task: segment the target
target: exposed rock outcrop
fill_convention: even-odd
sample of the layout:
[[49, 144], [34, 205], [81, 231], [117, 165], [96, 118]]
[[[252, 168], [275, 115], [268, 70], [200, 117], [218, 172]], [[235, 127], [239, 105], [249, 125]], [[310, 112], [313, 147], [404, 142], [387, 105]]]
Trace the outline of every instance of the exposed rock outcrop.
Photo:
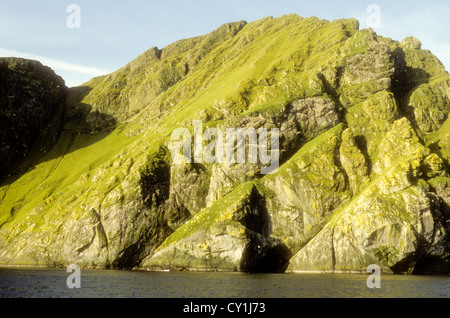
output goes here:
[[66, 87], [62, 78], [58, 76], [49, 68], [38, 62], [16, 58], [0, 58], [0, 177], [12, 174], [11, 167], [18, 167], [18, 163], [30, 152], [33, 147], [42, 154], [50, 149], [57, 143], [63, 122]]
[[[440, 62], [431, 52], [421, 49], [421, 42], [411, 37], [399, 42], [378, 35], [371, 29], [360, 30], [355, 19], [330, 21], [289, 15], [278, 18], [268, 18], [250, 23], [240, 22], [227, 24], [207, 35], [179, 41], [162, 49], [153, 48], [116, 72], [92, 80], [81, 87], [70, 89], [61, 133], [57, 143], [37, 161], [25, 158], [23, 164], [35, 168], [13, 174], [0, 189], [0, 264], [65, 266], [74, 263], [88, 267], [265, 272], [300, 271], [365, 271], [369, 265], [376, 264], [388, 272], [422, 274], [450, 273], [450, 231], [450, 76]], [[201, 120], [202, 133], [211, 127], [226, 132], [227, 128], [279, 130], [279, 152], [279, 167], [270, 174], [263, 173], [268, 162], [222, 163], [201, 162], [193, 150], [185, 162], [176, 165], [171, 158], [172, 132], [177, 128], [186, 128], [187, 144], [194, 144], [195, 123]], [[58, 102], [49, 112], [58, 119], [43, 119], [44, 127], [60, 125]], [[3, 83], [1, 88], [4, 99], [14, 89]], [[249, 136], [244, 141], [247, 159], [251, 144]], [[56, 86], [54, 102], [64, 98]], [[256, 150], [270, 148], [258, 143]], [[40, 103], [29, 106], [38, 112]], [[21, 101], [21, 107], [28, 107], [27, 101]], [[201, 145], [206, 148], [212, 138]], [[231, 148], [236, 151], [237, 141]]]

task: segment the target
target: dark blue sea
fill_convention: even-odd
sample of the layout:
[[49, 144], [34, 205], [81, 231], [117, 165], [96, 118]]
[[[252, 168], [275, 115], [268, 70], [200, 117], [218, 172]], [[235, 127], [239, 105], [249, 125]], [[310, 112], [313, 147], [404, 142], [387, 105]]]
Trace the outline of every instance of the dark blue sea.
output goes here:
[[450, 276], [408, 276], [382, 275], [380, 281], [380, 288], [369, 289], [367, 285], [368, 274], [264, 274], [184, 272], [154, 272], [132, 271], [96, 270], [81, 270], [80, 277], [80, 288], [69, 289], [67, 285], [67, 278], [72, 274], [63, 269], [42, 269], [0, 268], [0, 298], [247, 298], [263, 299], [268, 298], [446, 298], [450, 297]]

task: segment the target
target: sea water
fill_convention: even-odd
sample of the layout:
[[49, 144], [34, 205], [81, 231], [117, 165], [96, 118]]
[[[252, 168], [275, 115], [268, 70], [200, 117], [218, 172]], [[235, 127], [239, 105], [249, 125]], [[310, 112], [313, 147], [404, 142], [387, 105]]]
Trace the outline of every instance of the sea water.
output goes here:
[[96, 270], [81, 270], [80, 277], [80, 288], [69, 289], [67, 282], [70, 275], [65, 269], [42, 269], [0, 268], [0, 297], [19, 298], [256, 298], [260, 299], [269, 298], [445, 298], [450, 297], [450, 276], [410, 276], [382, 275], [380, 288], [369, 289], [367, 283], [368, 275], [354, 274], [260, 274], [197, 272], [154, 272], [132, 271]]

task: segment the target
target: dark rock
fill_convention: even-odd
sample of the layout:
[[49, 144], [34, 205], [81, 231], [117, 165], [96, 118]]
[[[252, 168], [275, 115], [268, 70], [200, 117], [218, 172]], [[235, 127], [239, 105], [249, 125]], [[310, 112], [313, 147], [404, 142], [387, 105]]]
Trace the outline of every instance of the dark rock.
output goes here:
[[58, 76], [49, 68], [36, 61], [13, 58], [0, 58], [0, 177], [8, 172], [10, 168], [22, 160], [30, 151], [32, 147], [44, 154], [57, 142], [63, 121], [66, 87], [62, 78]]

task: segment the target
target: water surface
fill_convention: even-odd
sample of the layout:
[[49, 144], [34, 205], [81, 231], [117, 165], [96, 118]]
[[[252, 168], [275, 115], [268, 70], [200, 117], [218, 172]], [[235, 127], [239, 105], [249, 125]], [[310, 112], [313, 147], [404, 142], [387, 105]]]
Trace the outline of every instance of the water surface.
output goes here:
[[63, 269], [14, 269], [0, 268], [0, 297], [27, 298], [160, 298], [442, 298], [450, 297], [450, 276], [404, 276], [382, 275], [380, 289], [369, 289], [366, 283], [368, 275], [350, 274], [264, 274], [218, 273], [165, 272], [118, 271], [106, 270], [81, 270], [81, 289], [68, 289], [66, 282], [70, 274]]

